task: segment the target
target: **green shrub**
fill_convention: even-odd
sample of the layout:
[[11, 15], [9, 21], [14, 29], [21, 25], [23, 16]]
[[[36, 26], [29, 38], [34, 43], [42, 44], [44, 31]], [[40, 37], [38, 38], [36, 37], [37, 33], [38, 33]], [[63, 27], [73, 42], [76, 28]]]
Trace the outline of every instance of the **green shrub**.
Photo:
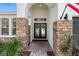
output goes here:
[[71, 51], [72, 45], [72, 40], [71, 42], [72, 38], [69, 34], [69, 36], [67, 36], [66, 40], [61, 44], [59, 48], [61, 53], [61, 54], [66, 55], [73, 55], [71, 53], [73, 52]]
[[2, 55], [7, 56], [14, 56], [19, 55], [19, 49], [20, 45], [18, 39], [15, 37], [13, 38], [8, 42], [4, 44], [6, 45], [3, 46], [3, 50]]
[[73, 48], [72, 53], [73, 56], [79, 56], [79, 49]]
[[2, 43], [0, 43], [0, 56], [2, 53], [4, 44]]

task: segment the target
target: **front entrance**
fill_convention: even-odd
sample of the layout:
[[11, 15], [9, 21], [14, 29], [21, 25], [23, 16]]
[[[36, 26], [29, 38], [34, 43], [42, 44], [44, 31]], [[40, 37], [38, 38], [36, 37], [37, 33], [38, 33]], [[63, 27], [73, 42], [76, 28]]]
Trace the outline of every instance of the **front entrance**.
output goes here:
[[47, 38], [47, 24], [45, 23], [34, 23], [34, 38]]

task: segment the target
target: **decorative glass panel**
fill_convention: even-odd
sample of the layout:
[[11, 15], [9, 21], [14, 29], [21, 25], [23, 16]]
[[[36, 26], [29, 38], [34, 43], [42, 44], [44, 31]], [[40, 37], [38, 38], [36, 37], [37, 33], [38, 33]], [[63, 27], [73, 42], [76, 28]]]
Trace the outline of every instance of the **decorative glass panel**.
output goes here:
[[39, 24], [35, 24], [35, 36], [38, 37], [40, 36], [40, 27], [39, 29], [40, 25]]
[[41, 24], [41, 36], [44, 37], [45, 37], [45, 27], [46, 25], [45, 24]]
[[44, 37], [45, 35], [45, 28], [41, 28], [41, 36]]
[[2, 35], [9, 35], [9, 22], [8, 18], [2, 18]]
[[39, 37], [40, 32], [38, 31], [41, 29], [37, 28], [36, 29], [36, 37]]

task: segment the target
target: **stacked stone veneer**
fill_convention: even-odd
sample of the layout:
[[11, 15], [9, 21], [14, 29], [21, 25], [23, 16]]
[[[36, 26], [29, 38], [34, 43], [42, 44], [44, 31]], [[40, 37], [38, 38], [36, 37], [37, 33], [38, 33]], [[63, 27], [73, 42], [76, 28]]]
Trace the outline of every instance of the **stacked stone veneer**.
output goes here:
[[53, 35], [54, 42], [53, 47], [54, 45], [54, 50], [56, 55], [61, 55], [60, 50], [59, 52], [59, 47], [60, 45], [63, 41], [67, 35], [72, 35], [72, 21], [70, 20], [57, 20], [59, 21], [55, 21], [53, 24], [53, 33], [54, 37]]
[[29, 35], [30, 37], [29, 29], [28, 20], [25, 18], [16, 18], [16, 35], [20, 41], [21, 43], [21, 55], [26, 55], [27, 54], [26, 50], [27, 52], [27, 48], [29, 44], [30, 40]]
[[13, 37], [0, 37], [0, 44], [2, 44], [7, 42]]

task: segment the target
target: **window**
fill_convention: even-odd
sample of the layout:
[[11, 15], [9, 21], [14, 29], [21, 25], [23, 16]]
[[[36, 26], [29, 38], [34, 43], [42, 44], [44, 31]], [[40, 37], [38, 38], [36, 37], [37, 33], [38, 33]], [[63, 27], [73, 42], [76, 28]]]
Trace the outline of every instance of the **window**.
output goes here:
[[34, 21], [46, 21], [46, 18], [35, 18]]
[[12, 35], [16, 35], [16, 19], [14, 17], [12, 20]]
[[11, 18], [0, 18], [0, 36], [15, 36], [16, 34], [16, 20], [17, 19], [13, 18], [9, 17]]
[[8, 18], [2, 18], [2, 29], [1, 27], [2, 33], [0, 34], [5, 35], [9, 35], [9, 22]]

